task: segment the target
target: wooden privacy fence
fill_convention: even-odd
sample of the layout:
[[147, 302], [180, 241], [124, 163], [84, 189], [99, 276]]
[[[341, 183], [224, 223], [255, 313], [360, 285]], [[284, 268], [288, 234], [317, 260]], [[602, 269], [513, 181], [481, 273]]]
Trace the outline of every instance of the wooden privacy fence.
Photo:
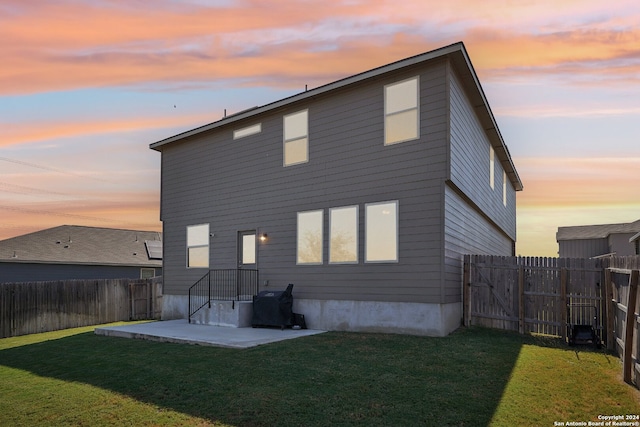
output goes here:
[[623, 377], [626, 382], [640, 386], [640, 344], [638, 334], [639, 330], [638, 323], [638, 311], [640, 307], [640, 294], [638, 290], [640, 271], [640, 257], [630, 257], [612, 259], [610, 265], [605, 274], [606, 288], [609, 313], [607, 317], [607, 330], [611, 331], [607, 338], [607, 348], [616, 351], [623, 361]]
[[640, 385], [640, 343], [638, 337], [638, 310], [640, 306], [638, 284], [640, 257], [616, 257], [597, 259], [584, 259], [466, 255], [464, 259], [463, 300], [464, 325], [478, 325], [527, 333], [538, 333], [559, 336], [566, 341], [570, 325], [575, 324], [593, 325], [600, 340], [609, 350], [616, 351], [623, 359], [623, 373], [626, 381]]
[[[570, 315], [590, 324], [594, 313], [597, 320], [597, 332], [602, 339], [604, 324], [602, 319], [603, 307], [602, 284], [605, 278], [601, 259], [576, 259], [529, 257], [508, 257], [468, 255], [465, 257], [464, 300], [464, 321], [466, 325], [474, 324], [526, 333], [532, 332], [567, 337], [566, 326]], [[568, 303], [574, 310], [567, 310]]]
[[0, 283], [0, 338], [118, 321], [152, 319], [160, 318], [162, 291], [162, 277], [152, 279], [113, 279], [10, 283]]

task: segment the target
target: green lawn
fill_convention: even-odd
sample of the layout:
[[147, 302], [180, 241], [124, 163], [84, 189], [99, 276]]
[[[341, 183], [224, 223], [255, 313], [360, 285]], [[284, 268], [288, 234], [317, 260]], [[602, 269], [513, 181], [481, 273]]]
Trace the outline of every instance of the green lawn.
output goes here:
[[0, 426], [194, 425], [271, 426], [338, 426], [342, 425], [387, 426], [553, 426], [555, 422], [598, 420], [598, 415], [640, 415], [640, 392], [621, 381], [619, 358], [600, 352], [567, 348], [552, 340], [478, 328], [461, 330], [445, 338], [333, 332], [241, 350], [142, 341], [93, 335], [91, 327], [0, 340]]

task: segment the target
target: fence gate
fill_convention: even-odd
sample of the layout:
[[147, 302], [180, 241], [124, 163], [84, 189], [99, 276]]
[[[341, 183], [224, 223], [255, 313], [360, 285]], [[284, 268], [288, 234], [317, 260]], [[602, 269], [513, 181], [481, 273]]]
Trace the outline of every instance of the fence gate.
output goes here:
[[500, 264], [481, 262], [472, 263], [469, 269], [470, 279], [464, 282], [468, 284], [467, 290], [469, 305], [469, 320], [475, 324], [493, 328], [519, 331], [519, 322], [518, 309], [519, 305], [518, 282], [518, 267], [504, 260]]
[[577, 322], [591, 324], [596, 319], [596, 330], [601, 340], [605, 339], [604, 301], [603, 288], [604, 273], [600, 260], [522, 257], [510, 257], [467, 255], [465, 258], [464, 297], [464, 325], [480, 325], [488, 327], [517, 331], [524, 333], [530, 332], [567, 337], [567, 325]]
[[160, 317], [162, 302], [161, 281], [157, 280], [141, 280], [129, 283], [130, 305], [130, 320], [137, 320], [156, 319]]

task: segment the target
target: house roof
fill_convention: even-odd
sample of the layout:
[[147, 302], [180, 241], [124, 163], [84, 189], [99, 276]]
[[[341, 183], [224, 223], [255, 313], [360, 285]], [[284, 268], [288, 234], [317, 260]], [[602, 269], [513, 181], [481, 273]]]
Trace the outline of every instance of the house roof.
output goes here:
[[0, 262], [29, 263], [79, 264], [90, 265], [114, 265], [147, 267], [162, 267], [162, 254], [158, 247], [161, 243], [161, 233], [155, 232], [91, 227], [68, 225], [63, 225], [0, 241]]
[[559, 227], [556, 236], [556, 241], [573, 240], [596, 239], [603, 239], [612, 234], [619, 234], [640, 233], [640, 220], [631, 223], [609, 224], [598, 225], [576, 226]]
[[521, 191], [523, 186], [506, 145], [499, 130], [487, 100], [463, 43], [460, 42], [398, 61], [339, 80], [262, 106], [254, 107], [226, 117], [214, 122], [170, 137], [150, 144], [150, 148], [159, 151], [166, 145], [251, 117], [259, 115], [303, 100], [308, 99], [372, 78], [407, 67], [436, 60], [448, 58], [458, 73], [469, 94], [472, 103], [501, 163], [508, 177], [517, 191]]

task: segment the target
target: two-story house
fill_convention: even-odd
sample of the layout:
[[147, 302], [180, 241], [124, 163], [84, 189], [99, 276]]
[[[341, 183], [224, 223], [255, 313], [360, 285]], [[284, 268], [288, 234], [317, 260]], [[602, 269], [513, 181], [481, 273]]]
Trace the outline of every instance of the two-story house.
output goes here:
[[294, 311], [305, 315], [309, 327], [330, 330], [379, 331], [442, 336], [460, 326], [463, 253], [513, 256], [516, 237], [516, 191], [522, 190], [522, 184], [463, 43], [457, 43], [339, 80], [153, 143], [150, 147], [161, 153], [161, 219], [163, 223], [164, 319], [188, 317], [188, 288], [210, 270], [245, 268], [258, 269], [260, 289], [282, 290], [290, 283], [294, 284]]

